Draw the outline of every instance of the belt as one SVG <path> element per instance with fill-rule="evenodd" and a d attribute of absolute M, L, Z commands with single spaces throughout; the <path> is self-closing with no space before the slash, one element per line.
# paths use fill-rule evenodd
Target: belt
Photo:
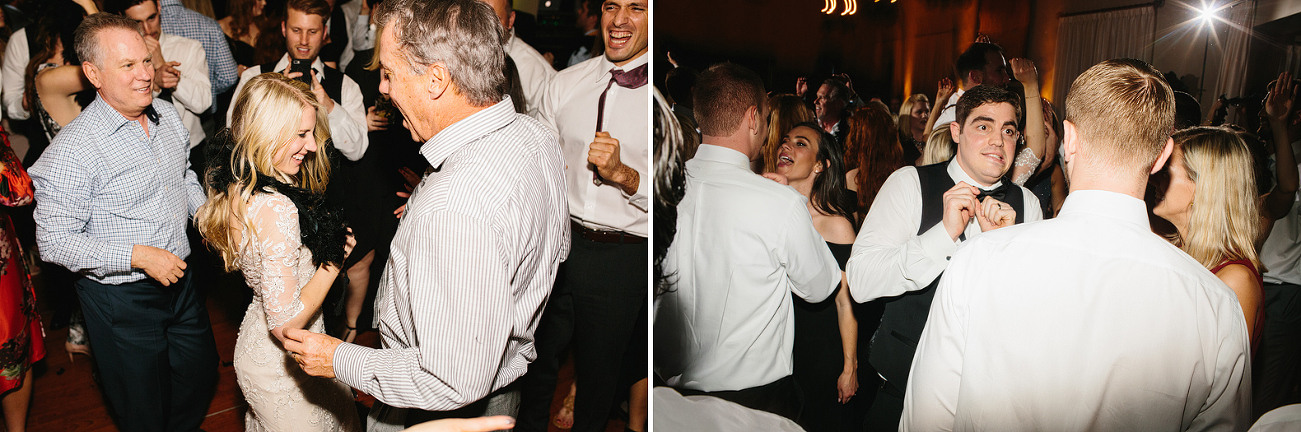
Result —
<path fill-rule="evenodd" d="M 885 394 L 898 398 L 902 400 L 904 397 L 904 392 L 896 387 L 888 381 L 883 381 L 880 387 L 880 391 Z"/>
<path fill-rule="evenodd" d="M 645 243 L 647 238 L 619 231 L 594 230 L 586 227 L 571 219 L 571 230 L 578 235 L 590 241 L 604 243 L 611 243 L 630 244 Z"/>

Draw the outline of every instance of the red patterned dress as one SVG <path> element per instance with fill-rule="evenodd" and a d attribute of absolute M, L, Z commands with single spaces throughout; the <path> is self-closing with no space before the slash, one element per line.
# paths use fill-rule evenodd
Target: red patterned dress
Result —
<path fill-rule="evenodd" d="M 22 260 L 23 254 L 11 220 L 7 215 L 0 215 L 0 309 L 0 394 L 20 386 L 30 365 L 45 356 L 44 333 L 37 310 L 33 287 Z M 33 197 L 31 181 L 18 159 L 9 148 L 8 134 L 0 128 L 0 138 L 5 148 L 0 149 L 0 204 L 8 206 L 31 205 Z"/>

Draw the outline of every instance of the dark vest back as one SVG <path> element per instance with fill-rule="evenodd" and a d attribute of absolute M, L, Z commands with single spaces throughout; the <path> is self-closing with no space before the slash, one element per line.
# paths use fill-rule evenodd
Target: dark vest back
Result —
<path fill-rule="evenodd" d="M 940 278 L 938 275 L 933 282 L 921 290 L 908 292 L 898 296 L 879 300 L 885 302 L 884 313 L 879 327 L 873 337 L 869 357 L 870 364 L 893 386 L 901 390 L 905 389 L 910 368 Z M 922 214 L 917 235 L 924 233 L 943 221 L 943 194 L 956 185 L 947 172 L 948 161 L 916 168 L 919 177 L 922 200 Z M 1007 194 L 1005 202 L 1016 210 L 1015 223 L 1023 223 L 1023 193 L 1019 187 L 1013 187 Z"/>
<path fill-rule="evenodd" d="M 321 85 L 325 90 L 328 96 L 337 104 L 341 104 L 341 90 L 344 76 L 343 73 L 327 65 L 323 67 L 324 72 L 324 76 L 319 77 Z M 274 72 L 279 72 L 275 68 L 277 61 L 261 65 L 261 73 Z"/>

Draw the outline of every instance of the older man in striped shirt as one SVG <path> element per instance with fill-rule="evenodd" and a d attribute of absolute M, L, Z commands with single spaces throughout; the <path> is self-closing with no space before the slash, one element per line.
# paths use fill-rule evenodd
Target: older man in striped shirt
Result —
<path fill-rule="evenodd" d="M 503 54 L 501 28 L 490 6 L 475 0 L 388 0 L 377 6 L 374 18 L 379 29 L 380 90 L 392 97 L 416 139 L 425 142 L 420 151 L 434 169 L 412 193 L 392 244 L 390 259 L 382 277 L 376 307 L 384 349 L 373 349 L 304 331 L 286 331 L 286 347 L 311 375 L 333 376 L 392 407 L 407 408 L 407 425 L 437 418 L 515 414 L 519 394 L 510 386 L 536 357 L 533 334 L 559 265 L 570 249 L 562 158 L 556 136 L 535 120 L 514 112 L 510 98 L 501 93 Z"/>

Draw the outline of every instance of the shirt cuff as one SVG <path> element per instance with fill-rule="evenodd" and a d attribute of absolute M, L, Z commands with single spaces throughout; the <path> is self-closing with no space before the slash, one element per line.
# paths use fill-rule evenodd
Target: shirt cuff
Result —
<path fill-rule="evenodd" d="M 121 272 L 130 272 L 134 270 L 131 264 L 134 245 L 130 244 L 110 243 L 105 257 L 106 261 L 103 266 L 100 267 L 99 271 L 104 274 L 109 274 Z"/>
<path fill-rule="evenodd" d="M 953 240 L 941 222 L 925 232 L 918 237 L 925 255 L 934 262 L 938 263 L 942 263 L 941 269 L 946 266 L 949 259 L 956 250 L 958 246 L 957 242 Z"/>
<path fill-rule="evenodd" d="M 620 192 L 628 201 L 632 205 L 644 212 L 648 211 L 648 198 L 646 192 L 648 191 L 650 178 L 651 176 L 638 172 L 639 178 L 639 182 L 638 187 L 635 193 L 630 195 L 626 193 L 620 188 Z"/>
<path fill-rule="evenodd" d="M 359 389 L 365 392 L 363 385 L 365 378 L 365 365 L 368 355 L 374 349 L 346 342 L 338 345 L 334 353 L 332 366 L 337 379 L 353 388 Z"/>

